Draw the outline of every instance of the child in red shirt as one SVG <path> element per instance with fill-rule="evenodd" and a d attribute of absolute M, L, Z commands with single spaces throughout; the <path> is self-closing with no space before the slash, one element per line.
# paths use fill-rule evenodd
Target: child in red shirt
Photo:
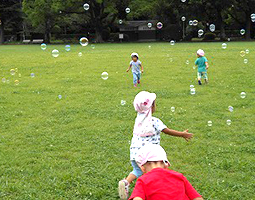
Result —
<path fill-rule="evenodd" d="M 137 181 L 135 187 L 131 196 L 128 200 L 203 200 L 200 194 L 196 191 L 185 177 L 180 173 L 167 169 L 170 165 L 165 152 L 163 148 L 159 145 L 150 144 L 145 146 L 141 148 L 137 157 L 136 160 L 141 169 L 145 174 L 140 177 Z"/>

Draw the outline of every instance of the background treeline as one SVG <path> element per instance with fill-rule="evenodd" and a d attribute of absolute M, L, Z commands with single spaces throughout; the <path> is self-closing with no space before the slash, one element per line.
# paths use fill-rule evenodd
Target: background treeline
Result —
<path fill-rule="evenodd" d="M 187 0 L 184 3 L 180 0 L 85 0 L 0 0 L 0 43 L 4 42 L 21 41 L 27 38 L 31 39 L 36 38 L 43 38 L 45 42 L 49 43 L 53 40 L 69 41 L 76 40 L 80 35 L 84 35 L 90 38 L 95 42 L 110 41 L 111 35 L 118 32 L 119 19 L 122 19 L 124 24 L 129 20 L 156 20 L 161 21 L 164 25 L 164 31 L 174 32 L 178 34 L 177 40 L 182 39 L 187 41 L 197 36 L 197 32 L 198 28 L 202 28 L 205 32 L 209 32 L 209 24 L 213 23 L 216 27 L 216 34 L 222 41 L 229 37 L 240 37 L 239 39 L 244 39 L 248 40 L 254 38 L 254 28 L 255 24 L 251 20 L 251 14 L 255 13 L 255 0 Z M 188 22 L 195 19 L 200 22 L 197 27 L 189 26 Z M 84 3 L 90 4 L 90 8 L 87 12 L 83 8 Z M 246 30 L 245 35 L 241 37 L 239 31 L 242 28 Z M 132 11 L 128 14 L 124 11 L 128 6 Z M 186 17 L 185 25 L 181 20 L 182 15 Z M 181 38 L 184 24 L 185 38 Z"/>

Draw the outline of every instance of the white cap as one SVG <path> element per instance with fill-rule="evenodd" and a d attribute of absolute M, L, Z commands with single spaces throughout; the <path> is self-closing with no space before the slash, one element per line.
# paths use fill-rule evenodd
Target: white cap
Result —
<path fill-rule="evenodd" d="M 205 52 L 201 49 L 200 48 L 197 52 L 198 55 L 200 56 L 204 56 L 205 54 Z"/>
<path fill-rule="evenodd" d="M 136 56 L 138 59 L 139 57 L 139 55 L 135 52 L 134 51 L 131 55 L 131 57 Z"/>

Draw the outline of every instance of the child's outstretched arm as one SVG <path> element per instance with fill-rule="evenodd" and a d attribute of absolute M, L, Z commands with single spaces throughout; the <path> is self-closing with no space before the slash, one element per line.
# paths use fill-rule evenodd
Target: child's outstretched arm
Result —
<path fill-rule="evenodd" d="M 182 137 L 187 141 L 188 141 L 193 137 L 193 133 L 189 133 L 188 130 L 186 130 L 182 132 L 170 129 L 168 128 L 166 128 L 162 130 L 163 133 L 164 131 L 164 133 L 169 135 L 178 137 Z"/>
<path fill-rule="evenodd" d="M 128 70 L 127 68 L 126 72 L 130 72 L 129 71 L 132 65 L 129 65 Z"/>
<path fill-rule="evenodd" d="M 205 62 L 206 66 L 206 70 L 207 68 L 208 70 L 209 66 L 208 62 Z"/>

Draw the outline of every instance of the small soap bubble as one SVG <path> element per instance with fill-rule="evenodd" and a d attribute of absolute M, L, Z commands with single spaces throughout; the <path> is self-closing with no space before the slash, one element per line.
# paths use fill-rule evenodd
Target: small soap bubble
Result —
<path fill-rule="evenodd" d="M 80 58 L 82 56 L 82 52 L 79 52 L 78 55 Z"/>
<path fill-rule="evenodd" d="M 245 29 L 241 29 L 240 32 L 241 35 L 244 35 L 245 33 Z"/>
<path fill-rule="evenodd" d="M 189 65 L 190 63 L 190 61 L 188 60 L 186 60 L 186 64 Z"/>
<path fill-rule="evenodd" d="M 83 46 L 87 46 L 89 41 L 88 40 L 86 37 L 82 37 L 81 39 L 80 37 L 80 44 Z"/>
<path fill-rule="evenodd" d="M 185 0 L 181 0 L 181 2 L 185 3 L 187 1 Z"/>
<path fill-rule="evenodd" d="M 61 99 L 62 99 L 62 95 L 58 95 L 58 98 Z"/>
<path fill-rule="evenodd" d="M 210 127 L 212 126 L 212 121 L 208 121 L 207 125 Z"/>
<path fill-rule="evenodd" d="M 125 100 L 121 100 L 121 104 L 123 107 L 126 103 L 126 101 Z"/>
<path fill-rule="evenodd" d="M 194 88 L 194 85 L 190 85 L 190 88 Z"/>
<path fill-rule="evenodd" d="M 71 49 L 71 46 L 70 45 L 66 45 L 65 48 L 65 49 L 68 53 Z"/>
<path fill-rule="evenodd" d="M 191 19 L 189 22 L 190 27 L 191 26 L 193 25 L 193 21 Z"/>
<path fill-rule="evenodd" d="M 171 107 L 171 112 L 175 112 L 175 107 Z"/>
<path fill-rule="evenodd" d="M 107 80 L 108 78 L 108 73 L 107 72 L 103 72 L 101 75 L 101 77 L 103 80 Z"/>
<path fill-rule="evenodd" d="M 229 119 L 226 121 L 227 125 L 231 125 L 231 120 Z"/>
<path fill-rule="evenodd" d="M 46 50 L 47 46 L 45 43 L 42 43 L 41 45 L 41 49 L 44 50 Z"/>
<path fill-rule="evenodd" d="M 186 17 L 184 16 L 183 15 L 181 19 L 183 22 L 186 21 Z"/>
<path fill-rule="evenodd" d="M 244 64 L 247 64 L 248 63 L 248 59 L 244 59 Z"/>
<path fill-rule="evenodd" d="M 91 45 L 91 49 L 95 50 L 93 49 L 95 49 L 95 45 Z"/>
<path fill-rule="evenodd" d="M 130 13 L 131 9 L 130 11 L 130 8 L 127 7 L 125 10 L 125 11 L 127 14 Z"/>
<path fill-rule="evenodd" d="M 2 78 L 2 82 L 5 83 L 6 82 L 6 78 Z"/>
<path fill-rule="evenodd" d="M 15 85 L 19 85 L 19 80 L 15 80 L 14 83 Z"/>
<path fill-rule="evenodd" d="M 35 76 L 35 73 L 31 73 L 30 76 L 32 78 L 36 77 Z"/>
<path fill-rule="evenodd" d="M 193 20 L 192 24 L 193 26 L 197 26 L 198 24 L 198 20 Z"/>
<path fill-rule="evenodd" d="M 57 57 L 59 56 L 59 51 L 57 49 L 53 49 L 55 50 L 52 50 L 52 56 L 56 58 Z"/>
<path fill-rule="evenodd" d="M 246 55 L 245 51 L 240 51 L 240 56 L 243 57 Z"/>
<path fill-rule="evenodd" d="M 228 38 L 228 42 L 232 41 L 231 40 L 231 38 Z"/>
<path fill-rule="evenodd" d="M 88 3 L 85 3 L 83 6 L 84 10 L 87 10 L 85 11 L 89 10 L 90 6 Z"/>
<path fill-rule="evenodd" d="M 215 30 L 215 25 L 214 24 L 210 24 L 209 28 L 211 32 L 214 32 Z"/>
<path fill-rule="evenodd" d="M 222 49 L 226 49 L 227 48 L 227 44 L 226 43 L 222 43 Z"/>
<path fill-rule="evenodd" d="M 240 96 L 243 100 L 246 96 L 246 93 L 245 92 L 241 92 L 240 95 Z"/>
<path fill-rule="evenodd" d="M 228 106 L 228 110 L 231 112 L 235 111 L 234 110 L 234 108 L 232 106 Z"/>
<path fill-rule="evenodd" d="M 170 46 L 171 44 L 172 46 L 175 45 L 175 41 L 173 40 L 171 40 L 170 42 Z"/>
<path fill-rule="evenodd" d="M 204 32 L 201 28 L 199 31 L 198 29 L 198 35 L 201 36 L 205 33 Z"/>
<path fill-rule="evenodd" d="M 148 28 L 152 28 L 152 23 L 148 22 L 150 23 L 147 24 Z"/>
<path fill-rule="evenodd" d="M 163 27 L 163 23 L 159 22 L 157 24 L 157 28 L 160 29 L 164 28 Z"/>
<path fill-rule="evenodd" d="M 151 45 L 149 45 L 148 48 L 151 49 Z"/>
<path fill-rule="evenodd" d="M 253 14 L 255 13 L 251 14 L 251 21 L 254 22 L 255 22 L 255 14 Z"/>
<path fill-rule="evenodd" d="M 124 21 L 120 19 L 119 22 L 119 24 L 122 24 L 123 22 Z"/>
<path fill-rule="evenodd" d="M 16 72 L 15 69 L 11 69 L 10 72 L 11 75 L 15 75 Z"/>
<path fill-rule="evenodd" d="M 249 54 L 249 49 L 246 49 L 245 52 L 247 54 Z"/>
<path fill-rule="evenodd" d="M 190 88 L 190 93 L 191 95 L 195 95 L 196 91 L 195 88 Z"/>

